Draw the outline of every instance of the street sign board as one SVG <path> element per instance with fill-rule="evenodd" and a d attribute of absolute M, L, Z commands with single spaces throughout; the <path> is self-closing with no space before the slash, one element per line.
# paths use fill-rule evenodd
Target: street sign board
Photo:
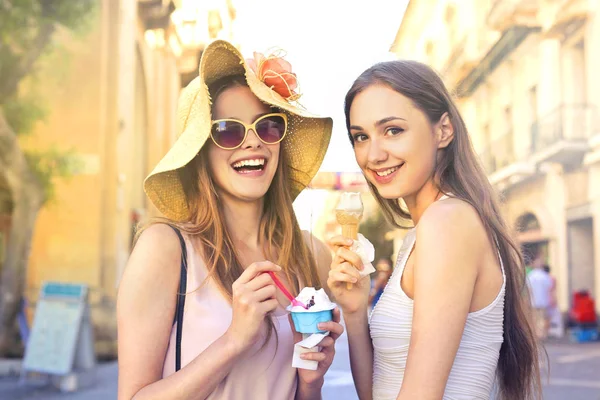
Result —
<path fill-rule="evenodd" d="M 95 361 L 92 331 L 88 301 L 88 285 L 52 282 L 45 282 L 41 290 L 29 339 L 26 345 L 23 367 L 23 372 L 38 372 L 52 375 L 65 376 L 77 369 L 88 369 L 94 367 Z"/>

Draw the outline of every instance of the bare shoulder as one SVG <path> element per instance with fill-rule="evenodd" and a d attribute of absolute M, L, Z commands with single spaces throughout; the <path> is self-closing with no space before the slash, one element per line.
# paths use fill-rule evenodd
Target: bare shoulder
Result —
<path fill-rule="evenodd" d="M 487 239 L 487 235 L 482 220 L 474 207 L 470 204 L 463 200 L 455 198 L 450 198 L 431 204 L 424 212 L 417 226 L 417 242 L 422 241 L 433 243 L 438 243 L 437 247 L 445 245 L 461 247 L 467 247 L 472 250 L 483 249 Z"/>
<path fill-rule="evenodd" d="M 179 277 L 179 267 L 181 259 L 181 246 L 177 235 L 172 228 L 165 224 L 153 224 L 142 232 L 135 246 L 129 259 L 122 278 L 119 290 L 119 296 L 123 297 L 127 293 L 133 292 L 138 294 L 160 290 L 166 291 L 170 287 L 176 288 Z"/>
<path fill-rule="evenodd" d="M 180 246 L 179 238 L 173 229 L 169 225 L 162 223 L 156 223 L 146 228 L 140 235 L 135 248 L 141 247 L 144 248 L 153 248 L 153 246 L 159 245 L 162 250 L 169 252 L 176 250 L 179 252 Z"/>
<path fill-rule="evenodd" d="M 145 272 L 151 272 L 146 269 L 158 265 L 156 264 L 173 263 L 179 265 L 181 257 L 181 245 L 178 237 L 174 230 L 169 226 L 165 224 L 160 223 L 151 225 L 142 232 L 133 250 L 131 258 L 135 260 L 138 256 L 149 256 L 158 261 L 150 264 L 144 268 Z M 153 271 L 159 273 L 161 271 Z"/>

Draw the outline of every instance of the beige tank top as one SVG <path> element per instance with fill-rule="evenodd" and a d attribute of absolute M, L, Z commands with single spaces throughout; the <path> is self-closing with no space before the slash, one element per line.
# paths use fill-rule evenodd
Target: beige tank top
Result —
<path fill-rule="evenodd" d="M 207 398 L 209 400 L 283 399 L 294 399 L 297 385 L 296 369 L 291 366 L 294 344 L 293 334 L 287 312 L 283 308 L 276 311 L 273 317 L 277 338 L 273 335 L 261 350 L 264 340 L 259 340 L 248 353 L 236 361 L 230 372 L 225 378 Z M 187 293 L 184 309 L 181 350 L 181 367 L 183 368 L 226 332 L 232 321 L 232 306 L 219 290 L 214 281 L 210 279 L 198 290 L 194 291 L 203 283 L 207 276 L 207 269 L 203 260 L 186 236 L 188 268 L 187 277 Z M 173 374 L 175 369 L 176 324 L 172 330 L 163 368 L 163 378 Z"/>

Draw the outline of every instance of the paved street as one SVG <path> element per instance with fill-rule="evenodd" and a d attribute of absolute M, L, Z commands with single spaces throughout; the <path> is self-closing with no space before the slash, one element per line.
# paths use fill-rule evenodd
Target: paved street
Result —
<path fill-rule="evenodd" d="M 600 342 L 580 344 L 573 344 L 563 341 L 549 341 L 545 346 L 550 359 L 550 375 L 548 379 L 547 368 L 543 368 L 544 400 L 600 400 Z M 357 396 L 352 384 L 352 379 L 349 366 L 346 337 L 345 336 L 338 341 L 336 360 L 328 374 L 323 392 L 325 400 L 334 400 L 341 399 L 356 400 Z"/>
<path fill-rule="evenodd" d="M 550 373 L 549 380 L 545 367 L 544 399 L 549 400 L 600 400 L 600 342 L 575 344 L 553 341 L 546 344 L 546 349 L 550 359 Z"/>
<path fill-rule="evenodd" d="M 600 342 L 583 344 L 574 344 L 563 342 L 551 341 L 545 345 L 551 360 L 550 371 L 550 377 L 545 379 L 544 392 L 544 400 L 600 400 Z M 100 366 L 97 371 L 97 382 L 92 388 L 71 394 L 63 394 L 53 390 L 46 389 L 20 388 L 16 378 L 0 378 L 0 399 L 5 400 L 98 400 L 116 399 L 117 371 L 116 363 L 108 363 Z M 353 386 L 349 365 L 346 336 L 342 336 L 338 342 L 337 355 L 336 359 L 326 378 L 326 384 L 323 391 L 323 400 L 356 400 L 357 396 Z"/>
<path fill-rule="evenodd" d="M 116 399 L 117 385 L 117 364 L 115 362 L 100 365 L 96 371 L 96 383 L 87 389 L 74 393 L 62 393 L 55 389 L 49 388 L 21 387 L 18 383 L 18 378 L 0 378 L 0 399 L 5 400 L 105 400 Z"/>

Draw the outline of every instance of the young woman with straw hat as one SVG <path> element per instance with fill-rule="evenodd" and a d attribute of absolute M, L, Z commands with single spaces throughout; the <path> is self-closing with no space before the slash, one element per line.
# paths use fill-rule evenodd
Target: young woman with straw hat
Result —
<path fill-rule="evenodd" d="M 316 371 L 292 368 L 293 344 L 298 341 L 285 308 L 289 302 L 276 288 L 268 272 L 273 273 L 296 295 L 303 286 L 320 287 L 326 280 L 331 257 L 328 249 L 314 238 L 301 232 L 292 209 L 292 201 L 310 182 L 322 162 L 331 135 L 332 119 L 313 116 L 297 105 L 296 80 L 289 64 L 280 57 L 255 54 L 255 60 L 245 61 L 235 47 L 225 41 L 215 41 L 206 48 L 201 59 L 199 75 L 182 93 L 178 107 L 180 137 L 146 180 L 144 187 L 149 198 L 165 217 L 164 223 L 152 224 L 140 234 L 121 282 L 118 299 L 119 355 L 119 399 L 296 399 L 319 398 L 324 375 L 332 362 L 335 340 L 342 332 L 337 310 L 333 320 L 320 327 L 332 333 L 321 342 L 321 351 L 303 354 L 301 358 L 320 361 Z"/>

